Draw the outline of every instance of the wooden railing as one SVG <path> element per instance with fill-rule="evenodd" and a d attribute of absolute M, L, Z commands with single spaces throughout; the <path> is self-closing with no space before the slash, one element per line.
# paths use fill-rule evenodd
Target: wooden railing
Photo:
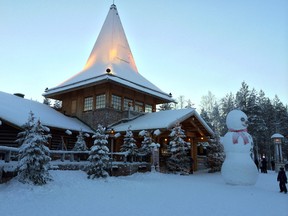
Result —
<path fill-rule="evenodd" d="M 70 161 L 71 162 L 87 160 L 87 159 L 89 155 L 89 151 L 85 151 L 61 150 L 50 150 L 50 156 L 52 160 Z M 128 157 L 130 162 L 142 162 L 146 159 L 142 159 L 148 155 L 143 154 L 139 154 L 133 158 L 129 158 L 130 157 L 128 153 L 129 152 L 111 152 L 109 153 L 111 160 L 111 161 L 124 162 L 128 162 Z M 4 163 L 9 163 L 11 161 L 16 161 L 18 160 L 18 156 L 19 148 L 3 146 L 0 146 L 0 160 L 4 160 L 6 162 Z"/>

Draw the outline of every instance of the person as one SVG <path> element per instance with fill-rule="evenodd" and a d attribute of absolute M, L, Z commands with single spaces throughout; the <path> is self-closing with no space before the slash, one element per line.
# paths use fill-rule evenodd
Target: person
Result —
<path fill-rule="evenodd" d="M 280 192 L 283 193 L 281 192 L 287 193 L 287 189 L 286 186 L 287 182 L 287 178 L 286 174 L 284 170 L 284 167 L 281 167 L 279 173 L 278 171 L 277 181 L 279 181 Z"/>
<path fill-rule="evenodd" d="M 275 170 L 275 161 L 273 159 L 271 162 L 271 166 L 273 171 Z"/>
<path fill-rule="evenodd" d="M 267 161 L 265 157 L 262 159 L 261 166 L 262 164 L 261 169 L 261 173 L 267 173 Z"/>

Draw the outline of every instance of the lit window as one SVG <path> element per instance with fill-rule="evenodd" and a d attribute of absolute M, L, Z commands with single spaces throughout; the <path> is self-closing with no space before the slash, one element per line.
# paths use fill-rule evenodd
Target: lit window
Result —
<path fill-rule="evenodd" d="M 111 104 L 114 109 L 121 110 L 121 97 L 114 95 L 112 95 L 112 97 Z"/>
<path fill-rule="evenodd" d="M 86 97 L 84 100 L 84 111 L 89 111 L 93 109 L 93 97 Z"/>
<path fill-rule="evenodd" d="M 96 98 L 96 109 L 98 109 L 105 108 L 106 106 L 106 95 L 104 94 L 100 95 L 97 95 Z"/>
<path fill-rule="evenodd" d="M 143 112 L 143 103 L 141 102 L 136 101 L 135 104 L 135 111 L 139 112 Z"/>
<path fill-rule="evenodd" d="M 152 106 L 147 104 L 145 104 L 145 112 L 151 113 L 152 111 Z"/>
<path fill-rule="evenodd" d="M 128 110 L 129 106 L 129 103 L 133 111 L 133 109 L 132 104 L 133 106 L 133 100 L 126 98 L 124 98 L 124 110 Z"/>

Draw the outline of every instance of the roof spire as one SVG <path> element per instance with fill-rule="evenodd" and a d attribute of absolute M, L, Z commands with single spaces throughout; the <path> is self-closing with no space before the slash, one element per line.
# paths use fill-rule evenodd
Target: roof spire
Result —
<path fill-rule="evenodd" d="M 113 4 L 111 5 L 103 25 L 89 57 L 82 71 L 62 83 L 54 88 L 54 92 L 60 92 L 60 91 L 74 88 L 75 86 L 80 87 L 87 85 L 89 83 L 99 82 L 103 80 L 112 79 L 116 82 L 138 89 L 142 91 L 147 91 L 151 94 L 161 95 L 164 99 L 170 101 L 171 99 L 168 94 L 164 93 L 156 86 L 139 74 L 128 42 L 116 6 L 113 0 Z M 48 90 L 44 95 L 49 95 L 51 91 Z"/>

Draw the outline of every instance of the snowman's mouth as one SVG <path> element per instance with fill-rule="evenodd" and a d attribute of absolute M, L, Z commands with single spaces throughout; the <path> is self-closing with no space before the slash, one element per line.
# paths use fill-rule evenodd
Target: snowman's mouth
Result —
<path fill-rule="evenodd" d="M 246 122 L 242 122 L 242 126 L 245 127 L 249 126 L 248 125 L 248 121 L 244 121 Z"/>

